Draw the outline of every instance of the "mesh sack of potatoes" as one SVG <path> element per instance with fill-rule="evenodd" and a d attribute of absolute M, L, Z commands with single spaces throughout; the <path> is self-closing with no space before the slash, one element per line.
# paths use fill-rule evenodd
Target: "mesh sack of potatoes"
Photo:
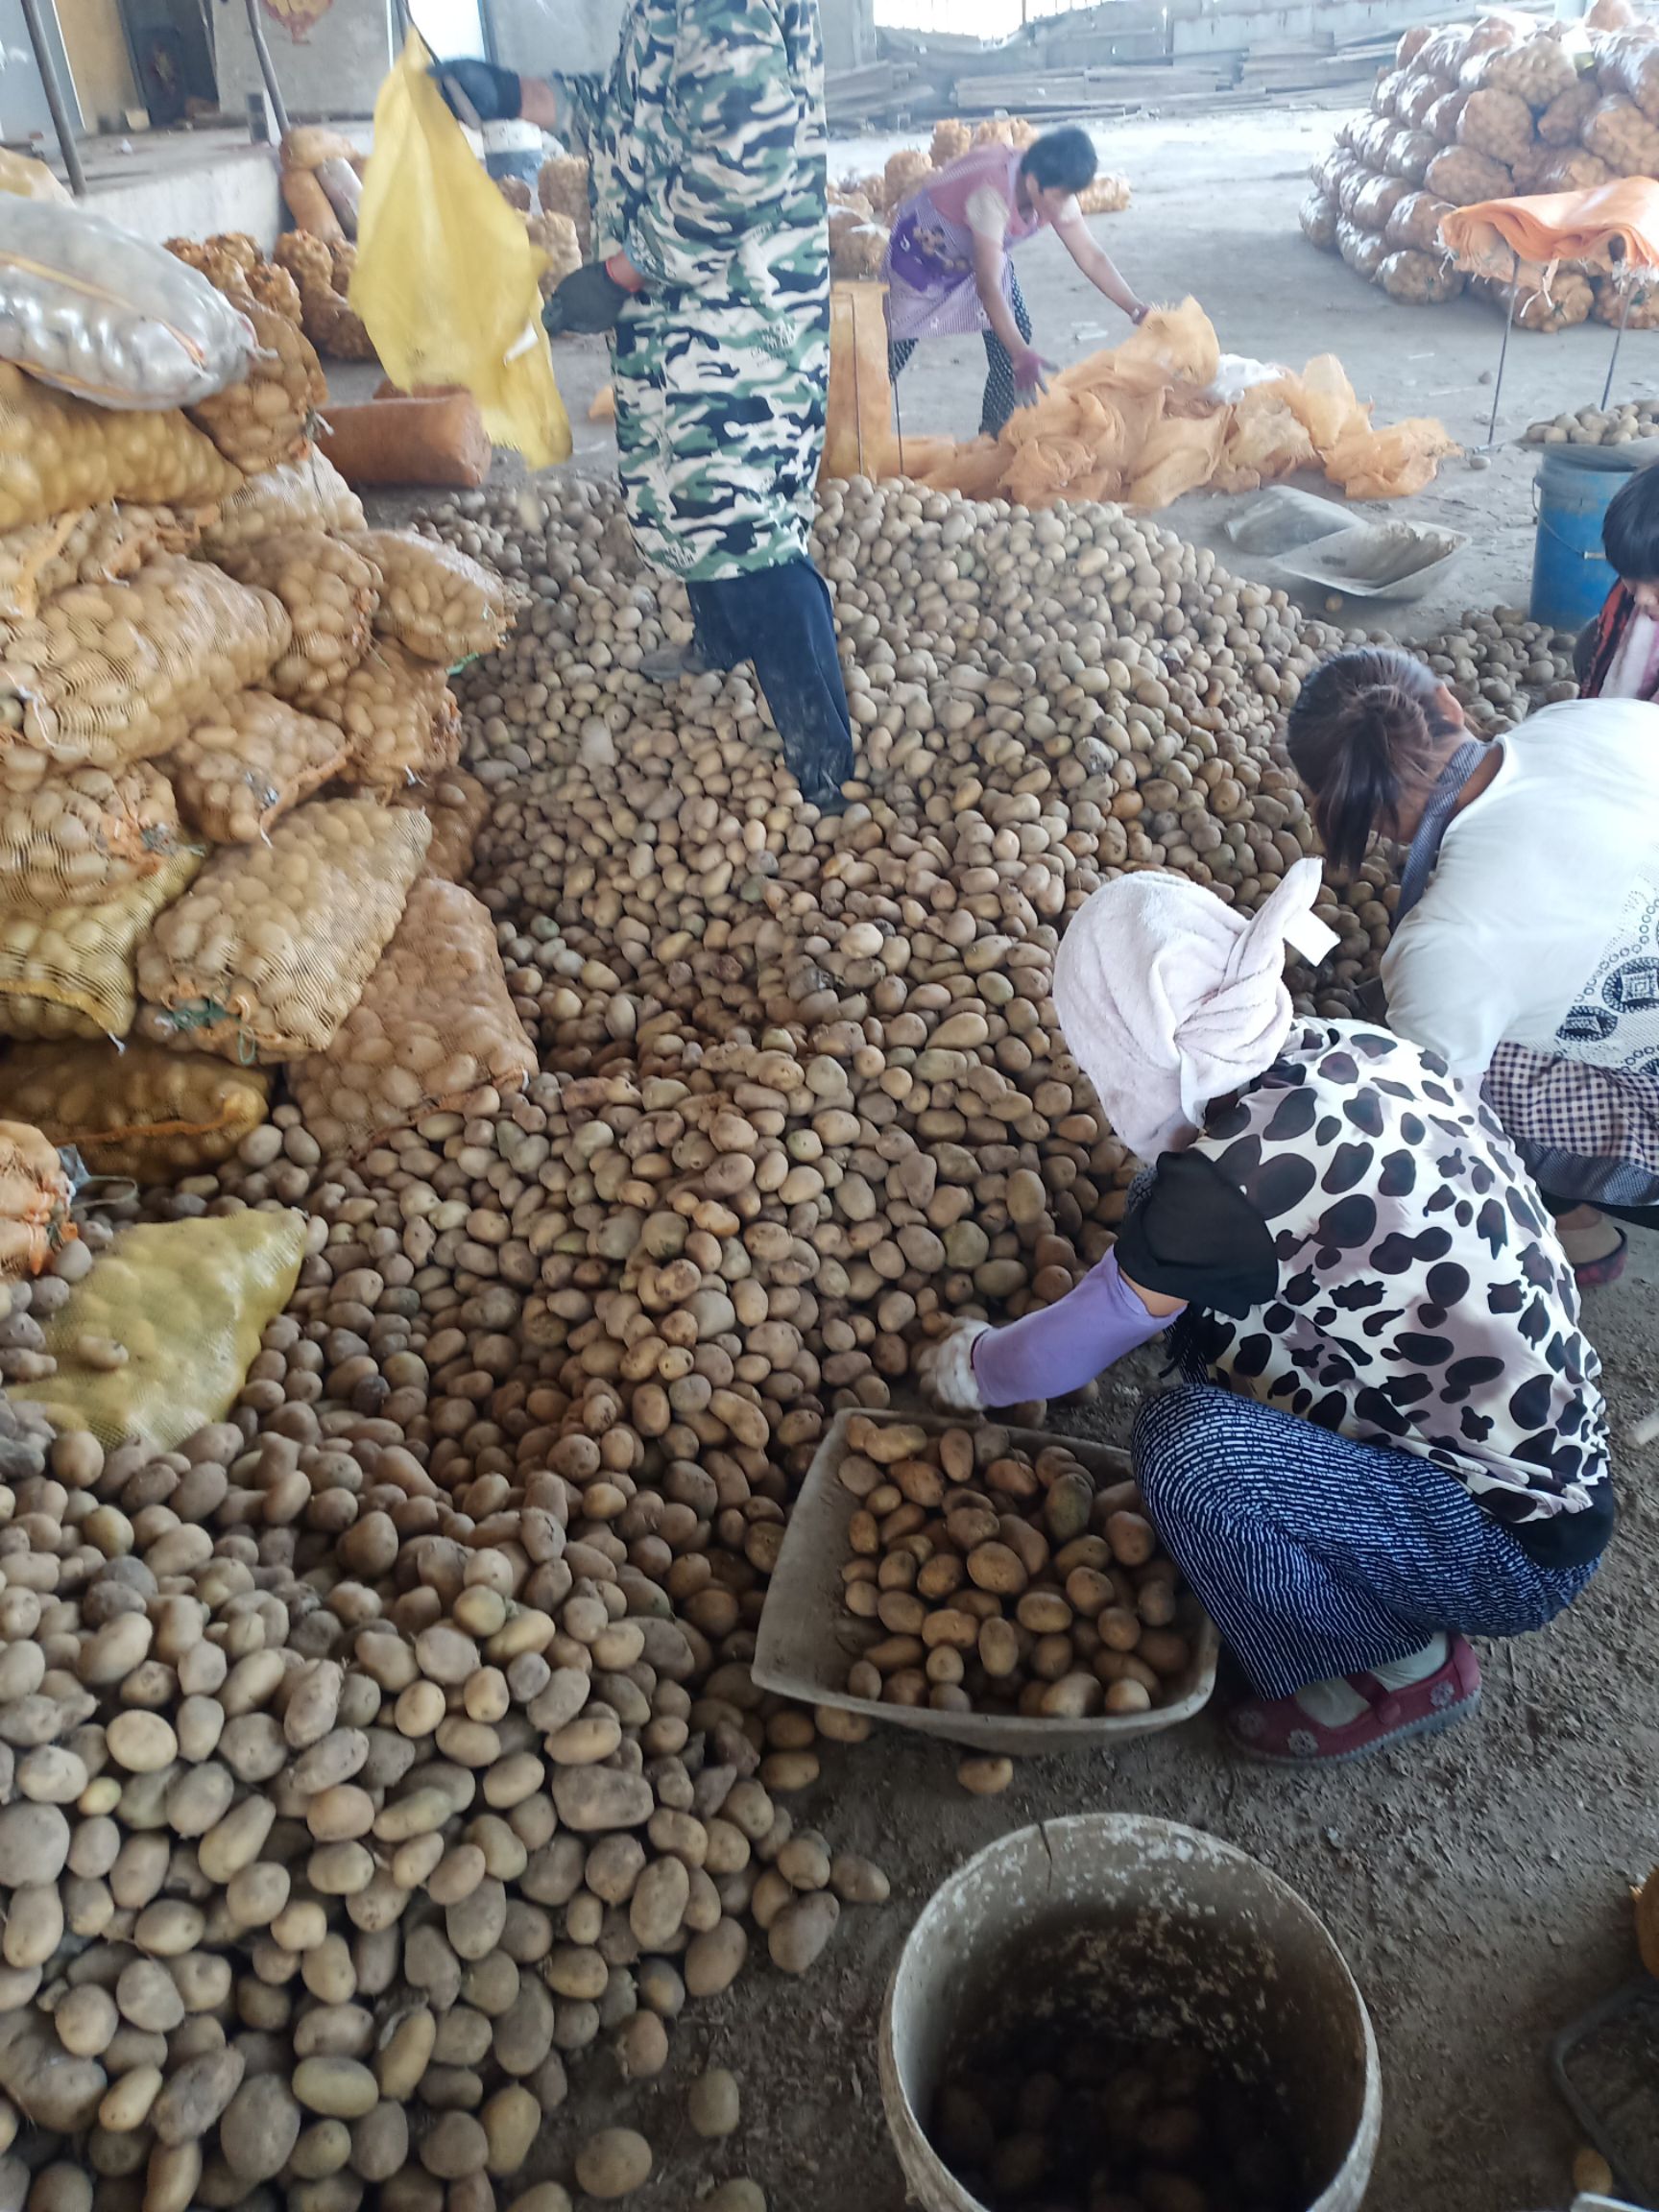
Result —
<path fill-rule="evenodd" d="M 204 507 L 222 500 L 241 485 L 241 476 L 180 411 L 111 411 L 47 389 L 8 362 L 0 362 L 0 530 L 8 530 L 113 499 Z"/>
<path fill-rule="evenodd" d="M 459 757 L 460 721 L 443 666 L 416 657 L 391 639 L 377 640 L 343 685 L 310 703 L 310 710 L 341 726 L 350 750 L 340 775 L 344 782 L 389 797 L 413 782 L 423 783 L 455 765 Z"/>
<path fill-rule="evenodd" d="M 438 540 L 407 532 L 373 530 L 349 534 L 344 541 L 377 570 L 382 581 L 373 619 L 374 631 L 422 659 L 452 666 L 465 659 L 498 649 L 512 626 L 517 597 L 497 572 Z"/>
<path fill-rule="evenodd" d="M 218 698 L 259 682 L 289 643 L 289 619 L 277 599 L 245 587 L 207 564 L 163 555 L 137 571 L 130 582 L 78 586 L 49 601 L 35 621 L 12 625 L 0 653 L 0 785 L 29 789 L 54 766 L 111 766 L 169 751 Z"/>
<path fill-rule="evenodd" d="M 1557 38 L 1545 35 L 1491 54 L 1485 76 L 1486 86 L 1516 94 L 1533 109 L 1542 110 L 1575 84 L 1578 76 L 1574 60 Z"/>
<path fill-rule="evenodd" d="M 367 533 L 349 541 L 316 529 L 294 529 L 223 551 L 217 558 L 238 582 L 273 594 L 286 610 L 291 629 L 290 644 L 263 678 L 264 686 L 283 699 L 307 704 L 341 685 L 367 649 L 381 586 L 379 567 L 369 552 Z"/>
<path fill-rule="evenodd" d="M 1396 68 L 1380 75 L 1373 91 L 1370 106 L 1374 113 L 1391 117 L 1395 115 L 1400 98 L 1408 81 L 1402 70 Z"/>
<path fill-rule="evenodd" d="M 538 1068 L 536 1052 L 511 1002 L 489 910 L 460 885 L 426 874 L 412 886 L 402 918 L 358 1001 L 326 1050 L 295 1063 L 288 1071 L 288 1084 L 307 1129 L 327 1156 L 354 1157 L 382 1136 L 414 1125 L 434 1111 L 494 1112 L 502 1095 L 521 1092 Z"/>
<path fill-rule="evenodd" d="M 0 1035 L 17 1039 L 126 1038 L 135 1019 L 134 951 L 163 908 L 186 888 L 202 864 L 202 854 L 185 850 L 154 875 L 130 882 L 101 902 L 32 913 L 0 913 Z"/>
<path fill-rule="evenodd" d="M 1337 146 L 1310 169 L 1310 180 L 1314 189 L 1333 201 L 1338 199 L 1343 182 L 1360 167 L 1350 150 Z"/>
<path fill-rule="evenodd" d="M 1442 148 L 1450 148 L 1457 144 L 1457 133 L 1463 109 L 1469 95 L 1460 90 L 1444 95 L 1430 108 L 1423 126 L 1436 140 Z"/>
<path fill-rule="evenodd" d="M 1421 185 L 1431 164 L 1439 150 L 1438 141 L 1427 131 L 1402 128 L 1396 131 L 1390 143 L 1385 165 L 1389 173 L 1405 180 L 1408 184 Z"/>
<path fill-rule="evenodd" d="M 894 211 L 932 175 L 932 164 L 926 153 L 915 148 L 902 148 L 888 157 L 883 167 L 884 204 L 889 211 Z"/>
<path fill-rule="evenodd" d="M 1407 249 L 1390 252 L 1378 267 L 1375 277 L 1389 297 L 1407 304 L 1436 304 L 1456 297 L 1464 289 L 1465 277 L 1444 255 Z"/>
<path fill-rule="evenodd" d="M 1420 73 L 1431 75 L 1454 84 L 1467 56 L 1468 38 L 1473 26 L 1468 23 L 1452 23 L 1435 30 L 1416 57 L 1416 66 Z"/>
<path fill-rule="evenodd" d="M 1384 232 L 1385 243 L 1394 251 L 1407 250 L 1426 253 L 1441 252 L 1440 225 L 1443 218 L 1451 209 L 1451 204 L 1428 191 L 1411 193 L 1396 205 Z"/>
<path fill-rule="evenodd" d="M 1303 234 L 1321 251 L 1334 252 L 1339 212 L 1336 203 L 1314 189 L 1306 195 L 1299 211 L 1299 222 Z"/>
<path fill-rule="evenodd" d="M 1514 311 L 1516 327 L 1543 333 L 1553 333 L 1584 323 L 1590 315 L 1595 300 L 1589 279 L 1578 271 L 1560 267 L 1549 273 L 1539 263 L 1522 263 Z M 1509 311 L 1510 279 L 1479 276 L 1469 278 L 1469 293 L 1505 314 Z"/>
<path fill-rule="evenodd" d="M 70 1178 L 54 1142 L 37 1127 L 20 1118 L 0 1121 L 0 1278 L 11 1279 L 39 1274 L 62 1244 L 77 1236 L 70 1215 L 73 1192 Z"/>
<path fill-rule="evenodd" d="M 424 874 L 462 883 L 470 876 L 477 834 L 492 805 L 491 790 L 471 775 L 457 769 L 439 774 L 430 785 L 409 785 L 391 799 L 394 805 L 422 807 L 433 830 L 424 864 Z"/>
<path fill-rule="evenodd" d="M 1458 143 L 1511 166 L 1533 145 L 1532 110 L 1517 95 L 1493 88 L 1472 91 L 1458 123 Z"/>
<path fill-rule="evenodd" d="M 581 243 L 574 221 L 564 215 L 539 210 L 528 214 L 526 228 L 532 246 L 544 256 L 544 265 L 539 275 L 539 285 L 544 300 L 567 276 L 581 267 L 583 258 Z"/>
<path fill-rule="evenodd" d="M 1593 301 L 1592 314 L 1596 320 L 1606 325 L 1643 330 L 1659 329 L 1659 286 L 1632 279 L 1623 286 L 1614 277 L 1602 276 L 1592 279 Z"/>
<path fill-rule="evenodd" d="M 203 532 L 203 549 L 210 559 L 292 528 L 319 529 L 334 533 L 363 529 L 366 518 L 362 503 L 324 454 L 312 447 L 298 459 L 252 477 L 221 506 L 218 516 Z"/>
<path fill-rule="evenodd" d="M 1599 103 L 1601 94 L 1595 76 L 1586 76 L 1552 100 L 1537 118 L 1536 127 L 1538 136 L 1545 145 L 1559 148 L 1571 147 L 1579 143 L 1584 125 Z"/>
<path fill-rule="evenodd" d="M 1355 212 L 1361 195 L 1377 179 L 1377 173 L 1361 167 L 1356 167 L 1343 178 L 1336 195 L 1339 213 L 1346 221 L 1355 222 Z"/>
<path fill-rule="evenodd" d="M 1600 156 L 1620 176 L 1659 176 L 1659 130 L 1631 100 L 1615 94 L 1599 101 L 1583 126 L 1582 142 L 1586 150 Z"/>
<path fill-rule="evenodd" d="M 327 386 L 314 348 L 300 327 L 243 290 L 228 295 L 253 326 L 258 345 L 245 377 L 190 409 L 190 420 L 207 434 L 222 456 L 249 476 L 294 459 L 304 450 L 319 412 L 327 401 Z"/>
<path fill-rule="evenodd" d="M 276 245 L 276 260 L 291 276 L 299 290 L 304 334 L 321 352 L 347 360 L 371 360 L 375 357 L 363 322 L 349 305 L 347 295 L 355 250 L 346 245 L 334 246 L 300 230 L 284 232 Z"/>
<path fill-rule="evenodd" d="M 14 1046 L 0 1063 L 0 1113 L 34 1122 L 58 1147 L 76 1149 L 91 1173 L 153 1183 L 168 1181 L 224 1162 L 267 1116 L 271 1079 L 263 1070 L 234 1068 L 213 1056 L 143 1044 L 83 1041 Z"/>
<path fill-rule="evenodd" d="M 264 690 L 246 690 L 214 709 L 168 757 L 167 765 L 182 818 L 201 835 L 214 844 L 245 844 L 259 841 L 280 818 L 339 772 L 350 750 L 344 733 L 334 724 L 298 709 Z"/>
<path fill-rule="evenodd" d="M 366 799 L 313 800 L 276 823 L 265 844 L 222 849 L 210 858 L 189 892 L 162 916 L 139 950 L 138 981 L 146 1004 L 142 1034 L 158 1043 L 177 1038 L 249 1065 L 254 1057 L 281 1063 L 325 1049 L 350 1010 L 397 926 L 430 839 L 429 824 L 417 811 L 384 808 Z"/>
<path fill-rule="evenodd" d="M 157 873 L 183 844 L 175 794 L 166 777 L 148 763 L 132 762 L 112 771 L 88 766 L 50 776 L 29 792 L 0 791 L 0 909 L 43 911 L 102 901 L 136 878 Z"/>
<path fill-rule="evenodd" d="M 574 224 L 585 259 L 591 248 L 591 219 L 589 198 L 589 165 L 582 156 L 551 156 L 542 163 L 538 178 L 538 198 L 544 212 L 565 216 Z"/>
<path fill-rule="evenodd" d="M 1631 99 L 1651 120 L 1659 121 L 1659 48 L 1650 32 L 1618 34 L 1599 40 L 1597 57 L 1597 75 L 1603 89 L 1622 93 Z"/>
<path fill-rule="evenodd" d="M 1378 175 L 1370 177 L 1353 197 L 1350 218 L 1358 228 L 1382 234 L 1394 209 L 1407 194 L 1409 188 L 1402 179 L 1392 176 Z"/>
<path fill-rule="evenodd" d="M 1471 148 L 1457 146 L 1444 149 L 1430 166 L 1426 178 L 1427 188 L 1458 207 L 1509 195 L 1513 181 L 1508 167 Z"/>
<path fill-rule="evenodd" d="M 60 1433 L 88 1431 L 108 1449 L 128 1440 L 166 1453 L 230 1412 L 268 1326 L 293 1297 L 305 1246 L 306 1215 L 295 1208 L 283 1207 L 180 1220 L 134 1223 L 125 1228 L 42 1328 L 57 1371 L 42 1382 L 20 1386 L 17 1393 L 40 1407 Z"/>
<path fill-rule="evenodd" d="M 1385 156 L 1396 128 L 1388 116 L 1367 116 L 1354 134 L 1352 142 L 1353 151 L 1362 166 L 1376 174 L 1383 168 Z"/>
<path fill-rule="evenodd" d="M 1591 189 L 1612 181 L 1614 173 L 1601 157 L 1579 147 L 1551 148 L 1540 145 L 1533 148 L 1515 166 L 1515 187 L 1519 194 L 1545 194 Z"/>
<path fill-rule="evenodd" d="M 1096 176 L 1077 197 L 1081 212 L 1087 216 L 1098 216 L 1121 211 L 1131 205 L 1132 190 L 1127 178 L 1105 172 Z"/>
<path fill-rule="evenodd" d="M 158 552 L 190 553 L 199 541 L 204 515 L 212 512 L 110 504 L 70 513 L 0 536 L 0 617 L 8 621 L 34 618 L 43 602 L 77 584 L 114 582 L 130 575 Z"/>
<path fill-rule="evenodd" d="M 1395 118 L 1398 123 L 1415 130 L 1428 129 L 1428 117 L 1445 92 L 1445 87 L 1434 78 L 1413 76 L 1396 104 Z"/>
<path fill-rule="evenodd" d="M 1336 227 L 1336 250 L 1346 265 L 1367 279 L 1374 276 L 1388 250 L 1381 233 L 1344 218 L 1340 218 Z"/>
<path fill-rule="evenodd" d="M 935 124 L 929 149 L 930 160 L 934 168 L 943 168 L 968 153 L 972 144 L 972 132 L 967 124 L 955 118 L 944 118 Z"/>

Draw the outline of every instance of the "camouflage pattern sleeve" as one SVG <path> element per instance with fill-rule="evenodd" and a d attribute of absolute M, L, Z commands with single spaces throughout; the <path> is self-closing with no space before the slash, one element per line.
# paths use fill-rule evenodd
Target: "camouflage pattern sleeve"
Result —
<path fill-rule="evenodd" d="M 729 252 L 740 239 L 775 230 L 784 221 L 797 156 L 798 104 L 781 19 L 772 0 L 679 0 L 661 131 L 651 141 L 651 169 L 627 236 L 630 255 L 644 274 L 667 283 L 695 283 L 710 251 Z"/>

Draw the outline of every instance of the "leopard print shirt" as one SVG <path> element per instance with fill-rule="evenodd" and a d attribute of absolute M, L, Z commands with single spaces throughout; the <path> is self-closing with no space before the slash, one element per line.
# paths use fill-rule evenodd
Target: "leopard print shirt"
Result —
<path fill-rule="evenodd" d="M 1607 1444 L 1597 1355 L 1580 1330 L 1575 1279 L 1536 1194 L 1495 1118 L 1453 1080 L 1438 1057 L 1365 1024 L 1308 1022 L 1293 1030 L 1274 1067 L 1234 1103 L 1214 1110 L 1196 1145 L 1264 1218 L 1280 1263 L 1278 1295 L 1239 1319 L 1193 1310 L 1194 1347 L 1227 1386 L 1359 1441 L 1385 1443 L 1425 1456 L 1460 1481 L 1486 1512 L 1510 1525 L 1583 1510 L 1607 1476 Z"/>

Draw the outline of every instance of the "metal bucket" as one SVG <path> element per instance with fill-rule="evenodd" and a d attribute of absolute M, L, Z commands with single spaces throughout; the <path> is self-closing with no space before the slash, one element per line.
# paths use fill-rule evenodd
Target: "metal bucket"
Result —
<path fill-rule="evenodd" d="M 986 1847 L 937 1888 L 903 1946 L 883 2010 L 879 2060 L 885 2112 L 912 2199 L 927 2212 L 986 2212 L 935 2153 L 925 2131 L 938 2086 L 968 2022 L 989 2025 L 1081 2008 L 1106 2015 L 1129 2037 L 1175 2034 L 1241 2059 L 1282 2089 L 1289 2129 L 1311 2194 L 1309 2212 L 1358 2212 L 1369 2179 L 1381 2127 L 1381 2075 L 1373 2032 L 1363 2001 L 1333 1938 L 1308 1904 L 1262 1865 L 1219 1839 L 1178 1824 L 1131 1815 L 1081 1815 L 1024 1829 Z"/>

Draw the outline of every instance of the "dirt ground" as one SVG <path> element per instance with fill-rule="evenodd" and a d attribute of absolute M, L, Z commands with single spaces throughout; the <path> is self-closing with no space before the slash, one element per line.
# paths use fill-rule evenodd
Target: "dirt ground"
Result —
<path fill-rule="evenodd" d="M 762 2183 L 774 2212 L 899 2212 L 904 2187 L 881 2120 L 875 2045 L 885 1983 L 909 1924 L 938 1880 L 987 1840 L 1028 1821 L 1086 1808 L 1137 1812 L 1195 1823 L 1254 1853 L 1307 1895 L 1335 1933 L 1371 2009 L 1384 2065 L 1384 2123 L 1371 2212 L 1541 2212 L 1567 2202 L 1577 2132 L 1551 2089 L 1547 2060 L 1553 2036 L 1635 1970 L 1627 1886 L 1659 1859 L 1658 1456 L 1622 1447 L 1618 1462 L 1623 1526 L 1603 1571 L 1580 1604 L 1546 1633 L 1485 1651 L 1485 1705 L 1475 1723 L 1365 1767 L 1292 1778 L 1233 1759 L 1210 1719 L 1120 1754 L 1025 1765 L 1007 1795 L 979 1801 L 957 1789 L 951 1753 L 892 1731 L 854 1750 L 827 1745 L 823 1779 L 791 1809 L 834 1842 L 877 1857 L 894 1883 L 885 1911 L 849 1911 L 818 1970 L 792 1983 L 761 1961 L 717 2005 L 691 2009 L 661 2082 L 623 2091 L 608 2059 L 578 2073 L 571 2116 L 640 2126 L 659 2151 L 658 2178 L 631 2201 L 641 2212 L 688 2212 L 716 2180 L 746 2171 Z M 1197 295 L 1231 350 L 1294 362 L 1334 349 L 1384 420 L 1431 412 L 1472 444 L 1483 438 L 1502 325 L 1482 307 L 1402 308 L 1301 240 L 1295 218 L 1307 164 L 1326 147 L 1335 111 L 1314 108 L 1166 123 L 1149 118 L 1099 127 L 1103 161 L 1132 177 L 1135 205 L 1097 229 L 1146 296 Z M 1455 461 L 1410 512 L 1454 522 L 1475 539 L 1448 592 L 1388 624 L 1404 638 L 1425 635 L 1463 607 L 1526 601 L 1531 551 L 1531 454 L 1506 446 L 1480 471 Z M 1647 1241 L 1627 1280 L 1591 1304 L 1618 1434 L 1653 1407 L 1659 1240 Z M 1599 398 L 1611 334 L 1596 326 L 1513 341 L 1501 431 L 1514 438 L 1533 417 Z M 1040 347 L 1065 359 L 1112 341 L 1123 327 L 1048 237 L 1021 255 Z M 974 431 L 983 355 L 974 341 L 923 348 L 902 389 L 909 427 Z M 718 2151 L 698 2144 L 684 2119 L 683 2087 L 704 2063 L 735 2069 L 745 2097 L 741 2132 Z M 557 349 L 583 463 L 602 467 L 612 442 L 582 419 L 606 372 L 602 347 L 580 341 Z M 1659 390 L 1659 339 L 1627 337 L 1618 389 L 1625 397 Z M 1122 1435 L 1137 1393 L 1118 1381 L 1072 1420 L 1093 1434 Z M 1214 541 L 1234 502 L 1198 495 L 1165 518 L 1187 534 Z M 831 174 L 873 169 L 896 140 L 836 146 Z M 546 2143 L 545 2172 L 567 2175 L 564 2129 Z"/>

